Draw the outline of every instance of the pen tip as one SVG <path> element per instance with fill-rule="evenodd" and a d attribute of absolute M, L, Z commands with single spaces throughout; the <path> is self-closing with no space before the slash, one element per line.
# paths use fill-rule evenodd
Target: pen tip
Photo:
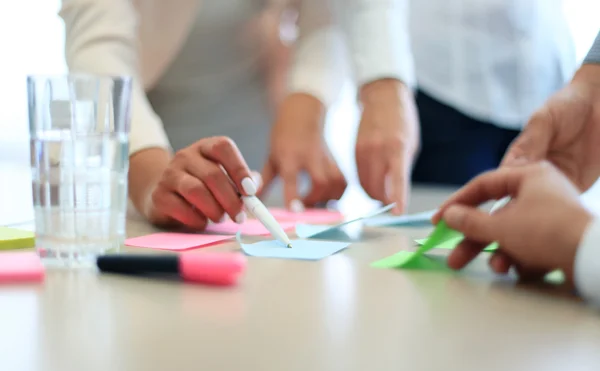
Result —
<path fill-rule="evenodd" d="M 292 248 L 292 245 L 291 244 L 287 244 L 287 248 Z"/>

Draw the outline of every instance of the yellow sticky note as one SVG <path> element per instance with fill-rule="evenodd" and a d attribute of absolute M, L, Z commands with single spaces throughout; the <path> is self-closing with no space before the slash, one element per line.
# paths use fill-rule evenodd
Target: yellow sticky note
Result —
<path fill-rule="evenodd" d="M 31 248 L 35 247 L 35 236 L 34 232 L 4 227 L 0 227 L 0 250 L 7 250 L 18 249 Z"/>

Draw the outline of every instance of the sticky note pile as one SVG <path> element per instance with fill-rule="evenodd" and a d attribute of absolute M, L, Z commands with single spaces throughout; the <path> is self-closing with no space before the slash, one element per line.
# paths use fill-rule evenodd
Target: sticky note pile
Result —
<path fill-rule="evenodd" d="M 229 234 L 234 235 L 238 232 L 240 232 L 244 235 L 259 236 L 265 236 L 270 234 L 270 233 L 261 222 L 255 219 L 250 219 L 240 225 L 232 221 L 227 221 L 220 223 L 207 225 L 206 232 L 218 234 Z M 295 225 L 294 222 L 287 221 L 285 222 L 280 222 L 280 226 L 287 232 L 293 230 Z"/>
<path fill-rule="evenodd" d="M 344 226 L 354 222 L 384 213 L 390 210 L 394 205 L 392 204 L 379 209 L 364 216 L 345 221 L 332 226 L 301 224 L 296 225 L 296 234 L 300 239 L 292 240 L 292 248 L 288 248 L 278 241 L 272 240 L 258 242 L 251 244 L 246 244 L 242 242 L 240 233 L 237 234 L 237 239 L 246 254 L 252 256 L 276 258 L 288 259 L 311 260 L 318 260 L 336 253 L 348 247 L 350 243 L 331 240 L 335 233 Z"/>
<path fill-rule="evenodd" d="M 432 210 L 413 214 L 403 215 L 380 215 L 369 219 L 365 221 L 365 225 L 372 227 L 426 227 L 431 226 L 431 219 L 438 210 Z"/>
<path fill-rule="evenodd" d="M 232 238 L 232 236 L 222 235 L 214 235 L 187 233 L 156 233 L 148 235 L 134 238 L 130 238 L 125 241 L 125 246 L 147 248 L 163 250 L 178 251 L 184 251 L 214 244 Z"/>
<path fill-rule="evenodd" d="M 401 252 L 373 263 L 372 264 L 373 267 L 382 268 L 403 268 L 408 269 L 421 267 L 424 263 L 422 258 L 428 259 L 423 255 L 428 251 L 433 249 L 437 246 L 457 239 L 461 234 L 449 228 L 443 220 L 436 227 L 432 233 L 415 252 Z"/>
<path fill-rule="evenodd" d="M 243 251 L 248 255 L 258 257 L 278 258 L 283 259 L 312 260 L 319 260 L 336 253 L 348 247 L 349 243 L 330 241 L 304 240 L 298 239 L 291 240 L 292 248 L 288 248 L 278 241 L 271 240 L 261 241 L 253 243 L 243 243 L 240 233 L 236 237 L 238 242 L 241 246 Z"/>
<path fill-rule="evenodd" d="M 345 226 L 362 220 L 367 220 L 387 212 L 393 208 L 394 204 L 390 204 L 374 211 L 366 215 L 347 220 L 335 225 L 324 225 L 302 224 L 296 225 L 296 233 L 298 237 L 309 239 L 307 238 L 315 239 L 319 238 L 324 239 L 331 239 L 336 237 L 335 233 Z"/>
<path fill-rule="evenodd" d="M 440 249 L 447 249 L 451 250 L 457 247 L 464 238 L 464 237 L 461 233 L 455 237 L 445 241 L 436 245 L 435 248 Z M 488 252 L 492 252 L 498 249 L 498 244 L 495 242 L 485 247 L 484 251 Z M 422 245 L 426 243 L 428 239 L 422 239 L 414 241 L 419 245 Z"/>
<path fill-rule="evenodd" d="M 238 240 L 246 255 L 287 259 L 317 260 L 336 253 L 350 245 L 346 242 L 334 241 L 336 232 L 342 227 L 351 223 L 376 216 L 388 211 L 395 205 L 388 205 L 364 216 L 345 221 L 335 225 L 322 225 L 322 223 L 330 223 L 343 220 L 343 214 L 328 210 L 310 209 L 300 213 L 296 213 L 281 209 L 271 209 L 271 212 L 286 232 L 295 229 L 299 239 L 292 240 L 292 248 L 284 247 L 279 241 L 273 240 L 261 241 L 254 243 L 243 243 L 240 235 L 255 236 L 263 236 L 271 234 L 258 220 L 249 220 L 241 225 L 235 223 L 231 221 L 209 225 L 204 234 L 184 233 L 157 233 L 145 236 L 127 239 L 125 243 L 127 246 L 176 251 L 184 251 L 210 245 L 232 239 L 236 233 Z M 300 221 L 313 223 L 315 224 L 296 224 Z"/>
<path fill-rule="evenodd" d="M 169 232 L 149 234 L 145 236 L 127 239 L 125 242 L 125 246 L 175 251 L 184 251 L 199 248 L 232 239 L 236 233 L 241 232 L 241 234 L 249 236 L 266 236 L 271 233 L 257 220 L 251 219 L 240 225 L 232 221 L 227 221 L 220 223 L 211 224 L 207 226 L 205 233 L 173 233 Z M 281 227 L 287 232 L 293 231 L 296 224 L 299 220 L 315 223 L 330 223 L 344 218 L 341 213 L 328 210 L 314 209 L 309 209 L 300 213 L 296 213 L 281 209 L 271 209 L 272 214 L 279 222 Z"/>
<path fill-rule="evenodd" d="M 16 249 L 31 248 L 35 247 L 35 234 L 30 231 L 15 229 L 14 228 L 0 227 L 0 250 L 7 250 Z"/>
<path fill-rule="evenodd" d="M 289 210 L 278 208 L 270 208 L 269 210 L 275 219 L 280 222 L 296 222 L 318 224 L 329 224 L 338 222 L 345 217 L 340 212 L 324 209 L 319 209 L 315 208 L 306 210 L 298 213 L 289 211 Z"/>

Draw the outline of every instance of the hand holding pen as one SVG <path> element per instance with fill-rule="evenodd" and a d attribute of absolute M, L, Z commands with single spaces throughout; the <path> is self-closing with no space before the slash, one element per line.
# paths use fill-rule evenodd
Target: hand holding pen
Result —
<path fill-rule="evenodd" d="M 145 179 L 139 179 L 143 175 L 135 176 L 136 164 L 135 155 L 131 161 L 131 188 L 133 193 L 140 185 L 136 183 L 155 184 L 151 187 L 143 186 L 145 195 L 132 195 L 132 200 L 137 199 L 136 208 L 151 222 L 158 225 L 181 225 L 197 231 L 204 230 L 209 221 L 220 222 L 227 213 L 234 222 L 243 223 L 246 219 L 243 202 L 238 195 L 252 196 L 256 194 L 258 185 L 238 148 L 232 140 L 226 137 L 212 137 L 202 139 L 188 147 L 176 152 L 170 161 L 161 166 L 161 161 L 156 161 L 157 180 L 148 179 L 149 175 L 144 175 Z"/>

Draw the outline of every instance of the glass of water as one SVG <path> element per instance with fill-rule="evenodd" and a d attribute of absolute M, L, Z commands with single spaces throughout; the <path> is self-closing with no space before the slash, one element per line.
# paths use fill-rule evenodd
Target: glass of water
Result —
<path fill-rule="evenodd" d="M 36 245 L 39 254 L 44 258 L 70 264 L 91 261 L 98 255 L 111 251 L 118 251 L 125 238 L 127 195 L 128 152 L 130 120 L 131 78 L 84 75 L 66 75 L 62 76 L 29 76 L 27 80 L 31 155 L 32 186 L 35 214 Z"/>

